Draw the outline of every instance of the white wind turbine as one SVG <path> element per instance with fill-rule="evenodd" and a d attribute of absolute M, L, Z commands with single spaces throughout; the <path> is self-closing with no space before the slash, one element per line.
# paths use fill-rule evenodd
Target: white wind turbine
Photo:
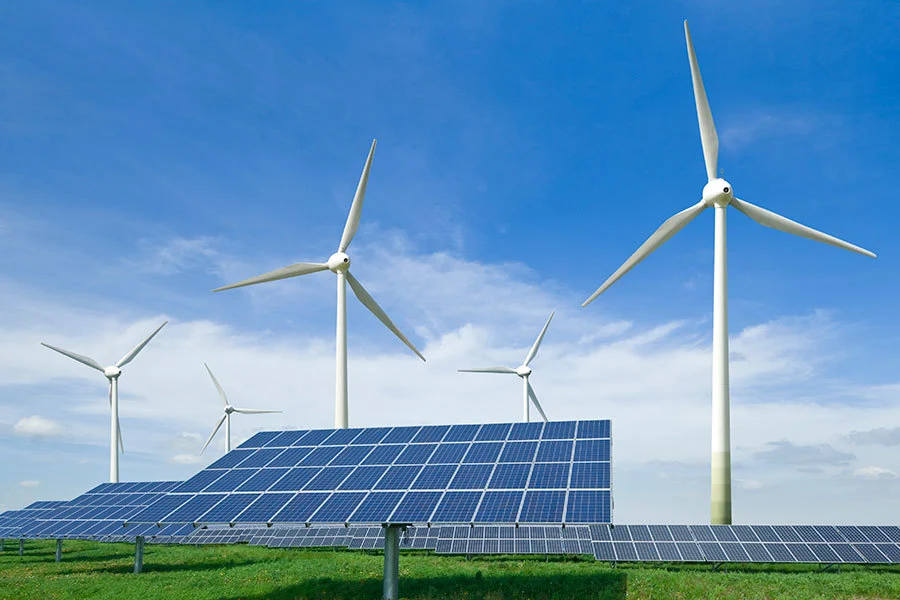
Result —
<path fill-rule="evenodd" d="M 133 360 L 137 355 L 167 323 L 167 320 L 140 343 L 113 365 L 104 368 L 98 362 L 91 358 L 41 342 L 42 345 L 101 372 L 109 380 L 109 395 L 111 414 L 110 478 L 110 482 L 119 482 L 119 462 L 118 449 L 124 454 L 124 449 L 118 415 L 118 379 L 121 374 L 121 368 Z"/>
<path fill-rule="evenodd" d="M 496 367 L 491 367 L 467 369 L 461 369 L 457 372 L 488 373 L 515 374 L 523 380 L 523 422 L 530 422 L 530 408 L 529 397 L 540 413 L 545 423 L 548 419 L 540 404 L 530 383 L 529 378 L 533 371 L 529 366 L 536 355 L 552 319 L 554 315 L 555 311 L 550 314 L 548 319 L 528 353 L 520 366 L 516 368 L 504 367 L 500 366 Z"/>
<path fill-rule="evenodd" d="M 271 281 L 283 279 L 329 270 L 337 275 L 336 369 L 335 418 L 335 428 L 348 428 L 346 301 L 346 283 L 348 283 L 359 301 L 418 356 L 424 361 L 424 357 L 418 350 L 394 324 L 387 315 L 349 270 L 351 262 L 346 252 L 358 229 L 368 179 L 377 140 L 373 140 L 351 207 L 337 252 L 331 255 L 326 263 L 298 263 L 213 290 L 216 292 Z"/>
<path fill-rule="evenodd" d="M 204 364 L 220 396 L 224 403 L 224 413 L 217 422 L 211 434 L 206 442 L 200 452 L 201 456 L 224 422 L 226 427 L 225 433 L 226 439 L 226 453 L 231 451 L 231 413 L 252 414 L 281 413 L 283 411 L 275 410 L 267 410 L 238 408 L 231 406 L 223 389 L 206 363 Z"/>
<path fill-rule="evenodd" d="M 730 205 L 761 225 L 873 257 L 874 253 L 834 237 L 805 226 L 734 196 L 731 183 L 717 177 L 718 139 L 701 76 L 688 25 L 686 20 L 684 26 L 702 145 L 708 180 L 703 189 L 700 201 L 666 220 L 583 304 L 587 305 L 625 274 L 684 227 L 708 207 L 715 208 L 713 329 L 712 412 L 711 503 L 711 523 L 716 524 L 728 524 L 732 523 L 728 349 L 727 305 L 726 226 L 726 209 Z"/>

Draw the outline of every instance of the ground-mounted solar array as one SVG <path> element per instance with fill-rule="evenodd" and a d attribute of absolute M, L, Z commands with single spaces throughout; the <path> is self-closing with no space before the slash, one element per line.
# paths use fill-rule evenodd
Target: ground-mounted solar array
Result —
<path fill-rule="evenodd" d="M 565 422 L 438 426 L 269 432 L 261 432 L 167 494 L 165 498 L 128 518 L 128 523 L 277 524 L 395 524 L 470 523 L 477 524 L 556 523 L 607 523 L 611 521 L 610 421 L 571 421 Z"/>
<path fill-rule="evenodd" d="M 774 563 L 900 563 L 900 528 L 894 526 L 748 525 L 619 525 L 615 526 L 591 526 L 593 553 L 597 560 L 616 562 L 747 562 Z"/>
<path fill-rule="evenodd" d="M 0 514 L 0 538 L 11 538 L 18 537 L 23 528 L 30 527 L 36 520 L 52 513 L 59 508 L 68 504 L 64 501 L 39 501 L 31 504 L 22 509 L 14 511 L 8 511 Z"/>
<path fill-rule="evenodd" d="M 27 524 L 23 524 L 17 532 L 19 538 L 81 539 L 108 539 L 117 541 L 133 541 L 137 535 L 176 535 L 178 530 L 191 531 L 183 526 L 166 528 L 164 532 L 160 528 L 145 526 L 126 530 L 123 525 L 128 517 L 160 500 L 180 482 L 131 482 L 127 483 L 107 483 L 101 484 L 71 501 L 56 503 L 56 507 L 36 516 Z"/>

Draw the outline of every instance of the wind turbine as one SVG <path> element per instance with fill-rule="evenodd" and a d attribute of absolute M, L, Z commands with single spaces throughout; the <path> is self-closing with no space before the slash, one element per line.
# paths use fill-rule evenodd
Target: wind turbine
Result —
<path fill-rule="evenodd" d="M 735 197 L 731 183 L 717 177 L 718 139 L 702 80 L 687 21 L 684 26 L 704 158 L 708 179 L 700 201 L 666 220 L 581 306 L 586 306 L 615 282 L 709 207 L 715 208 L 713 333 L 711 488 L 711 524 L 732 524 L 728 351 L 726 234 L 726 209 L 730 206 L 762 225 L 875 258 L 874 253 L 781 216 L 775 213 Z"/>
<path fill-rule="evenodd" d="M 424 357 L 418 350 L 394 324 L 387 315 L 349 270 L 351 262 L 346 252 L 358 229 L 368 179 L 377 140 L 373 140 L 350 210 L 337 251 L 324 263 L 298 263 L 232 284 L 214 289 L 215 292 L 330 270 L 337 275 L 336 366 L 335 419 L 335 428 L 348 428 L 347 361 L 346 298 L 346 283 L 348 283 L 359 301 L 419 357 L 425 362 Z"/>
<path fill-rule="evenodd" d="M 556 311 L 550 313 L 550 315 L 548 319 L 528 353 L 520 366 L 516 368 L 504 367 L 500 366 L 496 367 L 491 367 L 467 369 L 461 369 L 457 372 L 488 373 L 515 374 L 519 376 L 523 381 L 523 418 L 524 422 L 530 422 L 530 408 L 529 397 L 540 413 L 545 423 L 548 419 L 540 404 L 530 383 L 529 378 L 533 371 L 529 366 L 536 355 L 552 319 Z"/>
<path fill-rule="evenodd" d="M 98 362 L 91 358 L 41 342 L 42 345 L 103 373 L 109 382 L 109 396 L 111 411 L 110 478 L 110 482 L 117 483 L 119 479 L 119 462 L 118 449 L 124 454 L 124 449 L 118 415 L 118 379 L 121 374 L 121 368 L 133 360 L 137 355 L 167 323 L 166 321 L 113 365 L 104 368 Z"/>
<path fill-rule="evenodd" d="M 283 411 L 238 408 L 231 406 L 223 389 L 206 363 L 204 364 L 220 396 L 224 403 L 224 413 L 217 422 L 213 431 L 201 450 L 201 456 L 224 422 L 226 426 L 225 434 L 226 438 L 226 453 L 231 451 L 231 413 L 254 414 L 279 413 Z"/>

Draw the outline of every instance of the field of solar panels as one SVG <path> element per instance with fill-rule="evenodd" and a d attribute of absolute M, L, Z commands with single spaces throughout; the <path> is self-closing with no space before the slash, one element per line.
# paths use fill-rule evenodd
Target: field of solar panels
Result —
<path fill-rule="evenodd" d="M 27 540 L 22 557 L 10 539 L 0 557 L 0 597 L 20 600 L 57 598 L 138 599 L 242 599 L 247 600 L 308 598 L 365 599 L 381 597 L 383 558 L 379 552 L 320 549 L 284 549 L 242 545 L 147 545 L 144 572 L 137 579 L 132 572 L 133 544 L 66 540 L 61 563 L 54 562 L 55 543 L 51 540 Z M 441 556 L 421 551 L 405 551 L 400 558 L 401 598 L 451 598 L 612 598 L 797 598 L 900 598 L 900 566 L 846 565 L 822 573 L 816 565 L 746 565 L 726 564 L 714 572 L 710 565 L 693 565 L 621 563 L 614 567 L 590 557 L 509 556 Z"/>

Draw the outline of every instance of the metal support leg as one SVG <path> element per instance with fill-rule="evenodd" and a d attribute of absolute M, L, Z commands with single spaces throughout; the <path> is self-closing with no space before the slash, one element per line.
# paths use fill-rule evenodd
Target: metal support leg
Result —
<path fill-rule="evenodd" d="M 57 563 L 61 562 L 62 556 L 62 548 L 63 540 L 61 539 L 57 539 L 56 549 L 55 560 Z"/>
<path fill-rule="evenodd" d="M 397 600 L 399 596 L 399 539 L 400 527 L 393 525 L 384 526 L 384 573 L 383 596 L 384 600 Z"/>
<path fill-rule="evenodd" d="M 138 574 L 142 572 L 143 563 L 144 543 L 144 536 L 137 536 L 135 539 L 135 548 L 134 571 L 135 574 Z"/>
<path fill-rule="evenodd" d="M 5 550 L 5 539 L 0 539 L 0 552 L 4 552 Z"/>
<path fill-rule="evenodd" d="M 24 552 L 24 539 L 20 539 L 19 542 L 19 547 L 18 554 L 19 556 L 23 556 Z"/>

